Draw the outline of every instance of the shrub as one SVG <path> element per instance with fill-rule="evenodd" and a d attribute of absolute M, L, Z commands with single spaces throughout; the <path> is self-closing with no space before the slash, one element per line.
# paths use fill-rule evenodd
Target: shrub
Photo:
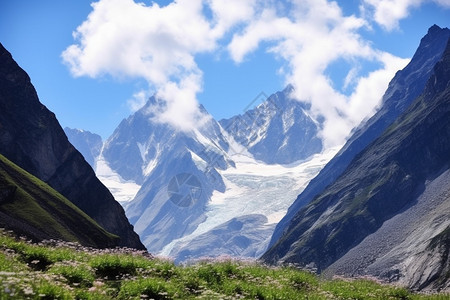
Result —
<path fill-rule="evenodd" d="M 93 282 L 95 278 L 94 275 L 94 271 L 88 265 L 80 263 L 74 262 L 67 262 L 53 265 L 48 271 L 50 273 L 63 276 L 71 285 L 83 287 L 91 287 Z"/>
<path fill-rule="evenodd" d="M 90 261 L 90 265 L 95 271 L 98 276 L 106 277 L 109 279 L 118 279 L 119 277 L 130 276 L 136 275 L 138 269 L 148 268 L 150 264 L 149 260 L 143 257 L 139 257 L 131 255 L 119 254 L 101 254 L 93 257 Z"/>
<path fill-rule="evenodd" d="M 124 282 L 121 287 L 118 297 L 120 299 L 140 299 L 143 297 L 151 299 L 173 299 L 176 292 L 173 285 L 161 279 L 155 278 L 146 278 Z"/>
<path fill-rule="evenodd" d="M 66 289 L 54 283 L 46 281 L 43 281 L 37 285 L 35 294 L 37 299 L 49 300 L 52 299 L 64 300 L 67 299 L 73 299 L 73 298 L 70 292 Z"/>

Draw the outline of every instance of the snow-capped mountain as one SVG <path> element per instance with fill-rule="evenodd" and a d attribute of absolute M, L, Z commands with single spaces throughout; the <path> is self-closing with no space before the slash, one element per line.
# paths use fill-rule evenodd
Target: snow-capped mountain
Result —
<path fill-rule="evenodd" d="M 101 179 L 107 178 L 116 190 L 128 196 L 129 203 L 125 204 L 127 215 L 151 252 L 158 252 L 174 239 L 179 238 L 194 231 L 204 218 L 204 207 L 215 190 L 225 192 L 223 180 L 217 170 L 224 169 L 235 164 L 225 155 L 229 148 L 228 142 L 217 122 L 202 108 L 204 116 L 201 127 L 197 130 L 187 132 L 179 131 L 168 125 L 155 122 L 152 108 L 161 103 L 153 96 L 146 105 L 127 119 L 122 121 L 111 137 L 106 142 L 96 167 Z M 123 192 L 124 185 L 128 185 L 128 191 Z"/>
<path fill-rule="evenodd" d="M 242 115 L 238 115 L 228 119 L 221 120 L 220 123 L 225 130 L 231 135 L 253 155 L 255 159 L 271 164 L 288 164 L 300 160 L 305 159 L 322 150 L 322 141 L 317 136 L 318 129 L 320 124 L 316 121 L 306 112 L 309 108 L 307 104 L 296 100 L 289 97 L 294 87 L 288 86 L 285 90 L 275 93 L 260 105 L 253 109 L 249 110 Z"/>
<path fill-rule="evenodd" d="M 155 121 L 154 108 L 162 103 L 153 96 L 145 106 L 121 123 L 110 138 L 106 141 L 100 154 L 97 158 L 95 168 L 97 175 L 125 208 L 128 217 L 150 252 L 163 254 L 181 260 L 225 254 L 243 257 L 257 257 L 265 251 L 276 224 L 284 215 L 296 196 L 334 154 L 335 150 L 322 153 L 322 142 L 316 137 L 320 124 L 306 113 L 306 104 L 289 98 L 292 88 L 288 87 L 284 91 L 274 94 L 246 113 L 218 123 L 201 107 L 204 117 L 197 130 L 186 132 Z M 235 225 L 242 223 L 238 231 Z"/>
<path fill-rule="evenodd" d="M 98 135 L 87 131 L 65 127 L 64 131 L 68 138 L 74 146 L 83 156 L 89 164 L 93 167 L 95 166 L 95 160 L 99 155 L 101 151 L 103 144 L 102 138 Z"/>

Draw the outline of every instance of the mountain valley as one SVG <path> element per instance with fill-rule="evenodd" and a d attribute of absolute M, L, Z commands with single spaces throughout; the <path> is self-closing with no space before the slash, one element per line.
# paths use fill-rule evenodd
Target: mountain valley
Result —
<path fill-rule="evenodd" d="M 321 137 L 324 119 L 311 113 L 311 103 L 294 99 L 294 87 L 290 85 L 268 97 L 263 93 L 248 105 L 243 113 L 218 121 L 200 104 L 195 129 L 176 128 L 158 119 L 158 113 L 167 103 L 155 94 L 139 109 L 123 120 L 106 140 L 94 133 L 80 129 L 62 128 L 55 115 L 41 103 L 28 75 L 14 60 L 10 53 L 0 44 L 0 226 L 33 240 L 58 239 L 96 248 L 126 247 L 149 252 L 178 264 L 188 264 L 209 259 L 243 259 L 275 266 L 287 266 L 317 272 L 324 277 L 371 278 L 421 291 L 450 291 L 450 85 L 450 29 L 433 25 L 422 39 L 409 64 L 392 78 L 377 111 L 353 130 L 344 145 L 328 147 Z"/>
<path fill-rule="evenodd" d="M 325 149 L 316 137 L 321 124 L 307 114 L 308 104 L 289 101 L 290 86 L 243 114 L 218 122 L 209 117 L 209 130 L 179 137 L 162 125 L 139 119 L 145 114 L 141 110 L 125 121 L 105 143 L 104 149 L 117 149 L 97 158 L 97 173 L 122 201 L 128 216 L 150 251 L 174 258 L 178 262 L 207 257 L 223 256 L 257 258 L 271 264 L 292 264 L 318 271 L 327 276 L 370 276 L 418 289 L 446 289 L 448 223 L 448 138 L 450 130 L 448 126 L 448 44 L 450 30 L 434 25 L 422 40 L 411 62 L 392 79 L 377 113 L 358 127 L 342 148 Z M 179 206 L 173 201 L 170 181 L 174 178 L 187 182 L 184 176 L 192 176 L 198 180 L 191 181 L 188 206 Z M 121 165 L 117 163 L 132 158 L 138 160 Z M 187 150 L 176 143 L 180 139 Z M 161 160 L 162 153 L 172 153 Z M 162 140 L 156 135 L 164 131 Z M 131 164 L 138 167 L 127 169 Z"/>

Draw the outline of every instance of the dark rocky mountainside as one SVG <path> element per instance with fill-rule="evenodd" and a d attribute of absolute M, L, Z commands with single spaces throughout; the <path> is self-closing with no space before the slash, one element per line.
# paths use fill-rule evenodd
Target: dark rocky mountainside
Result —
<path fill-rule="evenodd" d="M 300 195 L 289 209 L 287 215 L 278 223 L 271 241 L 272 246 L 281 236 L 288 231 L 291 226 L 291 221 L 301 208 L 310 202 L 318 195 L 323 192 L 326 187 L 332 183 L 343 173 L 355 156 L 368 146 L 368 145 L 383 133 L 410 104 L 414 99 L 418 97 L 423 90 L 436 62 L 442 57 L 447 41 L 450 36 L 450 30 L 446 28 L 442 29 L 435 25 L 429 29 L 427 34 L 423 37 L 417 50 L 409 64 L 402 70 L 397 73 L 390 83 L 386 92 L 382 100 L 382 107 L 376 114 L 358 128 L 335 157 L 322 169 L 318 176 L 314 178 Z"/>
<path fill-rule="evenodd" d="M 53 113 L 40 103 L 36 92 L 30 81 L 29 76 L 20 68 L 6 49 L 0 44 L 0 153 L 20 167 L 47 183 L 63 195 L 107 230 L 121 238 L 120 245 L 143 249 L 145 249 L 126 217 L 123 208 L 114 199 L 110 192 L 97 178 L 93 170 L 78 151 L 70 144 L 64 132 Z"/>
<path fill-rule="evenodd" d="M 117 246 L 120 240 L 118 236 L 108 233 L 92 219 L 59 193 L 37 178 L 17 166 L 0 154 L 0 227 L 12 230 L 18 235 L 23 235 L 36 241 L 47 239 L 56 239 L 77 242 L 85 246 L 104 248 Z"/>
<path fill-rule="evenodd" d="M 372 275 L 393 281 L 400 281 L 416 289 L 433 288 L 444 288 L 448 285 L 449 260 L 448 227 L 450 223 L 448 216 L 450 209 L 450 179 L 448 175 L 450 168 L 450 46 L 448 32 L 444 37 L 447 44 L 440 61 L 436 63 L 422 93 L 384 133 L 354 158 L 342 175 L 294 216 L 287 231 L 263 257 L 266 262 L 288 262 L 314 266 L 321 272 L 330 267 L 329 272 L 349 275 Z M 432 32 L 438 30 L 433 26 L 422 42 L 421 47 Z M 396 107 L 407 104 L 397 103 Z"/>

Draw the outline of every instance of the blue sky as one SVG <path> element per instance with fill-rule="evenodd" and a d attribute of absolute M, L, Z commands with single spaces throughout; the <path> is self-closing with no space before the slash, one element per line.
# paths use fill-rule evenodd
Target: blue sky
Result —
<path fill-rule="evenodd" d="M 389 80 L 398 68 L 402 67 L 413 54 L 421 38 L 432 24 L 450 28 L 450 0 L 421 1 L 417 0 L 350 0 L 333 2 L 324 0 L 275 1 L 271 0 L 227 1 L 220 0 L 145 1 L 140 6 L 131 0 L 103 0 L 93 8 L 90 0 L 44 0 L 38 1 L 24 0 L 4 1 L 0 3 L 0 41 L 30 76 L 42 103 L 55 113 L 62 126 L 85 129 L 99 134 L 106 139 L 122 120 L 128 116 L 149 96 L 155 93 L 166 100 L 166 106 L 157 110 L 160 115 L 157 121 L 170 123 L 180 129 L 193 127 L 199 120 L 196 104 L 201 102 L 216 119 L 227 118 L 239 113 L 260 93 L 270 94 L 283 89 L 287 83 L 293 83 L 296 89 L 294 97 L 312 103 L 311 115 L 324 117 L 327 121 L 321 136 L 331 144 L 342 142 L 350 130 L 379 105 L 379 99 Z"/>

